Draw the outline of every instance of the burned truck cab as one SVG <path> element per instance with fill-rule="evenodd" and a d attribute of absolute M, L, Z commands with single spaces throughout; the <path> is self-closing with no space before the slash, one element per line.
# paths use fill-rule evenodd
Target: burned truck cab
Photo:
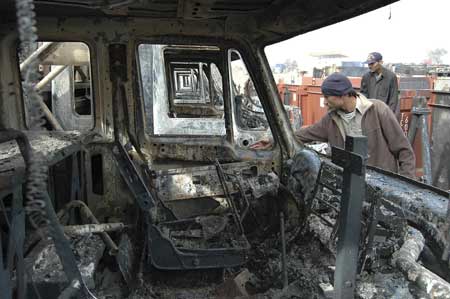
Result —
<path fill-rule="evenodd" d="M 8 86 L 1 103 L 2 128 L 18 133 L 2 139 L 2 197 L 11 205 L 23 195 L 32 201 L 21 200 L 24 207 L 37 213 L 36 222 L 22 231 L 25 236 L 61 222 L 63 232 L 74 231 L 74 226 L 97 224 L 106 245 L 98 249 L 94 265 L 98 265 L 103 249 L 117 257 L 125 280 L 132 281 L 132 273 L 151 267 L 168 270 L 179 270 L 232 267 L 245 263 L 250 245 L 246 234 L 264 233 L 276 227 L 281 205 L 277 199 L 285 160 L 300 147 L 292 137 L 292 131 L 280 101 L 268 100 L 276 95 L 268 67 L 261 49 L 251 48 L 248 40 L 227 35 L 223 20 L 204 21 L 102 16 L 57 16 L 57 11 L 45 10 L 46 4 L 37 5 L 36 26 L 39 32 L 35 43 L 26 43 L 13 18 L 2 27 L 2 86 Z M 267 149 L 253 149 L 252 145 L 261 140 L 267 140 L 273 145 Z M 26 248 L 35 254 L 26 263 L 33 264 L 41 252 L 36 251 L 35 242 Z M 53 239 L 63 238 L 61 231 L 52 233 Z M 30 182 L 36 167 L 42 171 Z M 40 282 L 34 271 L 31 277 Z M 51 242 L 38 247 L 49 248 Z"/>
<path fill-rule="evenodd" d="M 298 234 L 312 209 L 312 203 L 320 184 L 325 185 L 327 167 L 323 166 L 325 158 L 305 149 L 295 137 L 284 107 L 279 97 L 264 50 L 265 46 L 382 6 L 393 1 L 369 0 L 343 4 L 338 1 L 323 1 L 318 4 L 301 1 L 100 1 L 93 0 L 55 1 L 34 1 L 35 9 L 29 0 L 8 0 L 1 4 L 0 51 L 0 209 L 4 211 L 1 221 L 3 252 L 0 259 L 9 261 L 0 277 L 12 282 L 7 292 L 26 299 L 23 289 L 35 282 L 39 292 L 51 292 L 53 298 L 62 292 L 82 292 L 87 298 L 95 288 L 95 274 L 105 260 L 115 260 L 125 282 L 129 287 L 148 270 L 188 270 L 230 268 L 246 264 L 251 247 L 251 238 L 266 236 L 283 229 Z M 430 206 L 439 213 L 439 225 L 444 224 L 442 192 L 436 204 Z M 328 184 L 339 190 L 335 173 Z M 377 174 L 372 174 L 372 185 L 380 189 Z M 262 141 L 271 146 L 261 148 L 253 146 Z M 406 195 L 395 200 L 407 200 Z"/>

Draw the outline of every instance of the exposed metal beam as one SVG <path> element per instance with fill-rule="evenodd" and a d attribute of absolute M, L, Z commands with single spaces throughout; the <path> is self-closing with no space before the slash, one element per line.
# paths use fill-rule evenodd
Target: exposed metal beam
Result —
<path fill-rule="evenodd" d="M 51 72 L 49 73 L 35 85 L 35 90 L 38 92 L 40 92 L 43 88 L 44 87 L 60 74 L 61 72 L 65 70 L 68 66 L 64 65 L 53 66 Z"/>
<path fill-rule="evenodd" d="M 30 65 L 30 63 L 34 61 L 35 59 L 40 58 L 42 54 L 46 52 L 57 44 L 58 43 L 50 42 L 44 42 L 43 44 L 30 55 L 20 64 L 20 71 L 22 72 L 26 67 Z"/>

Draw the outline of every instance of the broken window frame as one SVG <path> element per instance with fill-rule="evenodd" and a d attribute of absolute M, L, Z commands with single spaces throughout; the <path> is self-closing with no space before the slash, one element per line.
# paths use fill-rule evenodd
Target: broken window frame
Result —
<path fill-rule="evenodd" d="M 223 75 L 219 66 L 222 56 L 214 57 L 214 50 L 220 55 L 220 48 L 216 47 L 211 47 L 211 54 L 202 55 L 200 51 L 208 51 L 208 45 L 202 48 L 189 46 L 172 46 L 168 45 L 164 50 L 163 54 L 165 62 L 166 78 L 169 100 L 169 109 L 172 117 L 189 118 L 224 118 L 223 91 Z M 196 81 L 198 87 L 194 90 L 178 91 L 178 79 L 176 76 L 177 72 L 181 72 L 190 73 L 190 81 Z M 212 69 L 216 68 L 220 75 L 220 86 L 216 86 Z M 217 104 L 217 97 L 223 98 Z"/>
<path fill-rule="evenodd" d="M 204 62 L 169 62 L 168 65 L 169 71 L 166 75 L 171 76 L 170 90 L 171 94 L 169 95 L 170 99 L 175 105 L 184 103 L 203 104 L 210 102 L 205 91 L 205 81 L 203 77 L 203 69 Z M 180 84 L 181 82 L 187 81 L 187 83 Z"/>
<path fill-rule="evenodd" d="M 238 52 L 247 70 L 249 76 L 254 83 L 254 79 L 250 68 L 247 65 L 245 55 L 241 54 L 244 52 L 239 45 L 226 43 L 213 43 L 206 41 L 202 44 L 190 42 L 183 42 L 181 38 L 180 40 L 171 41 L 163 40 L 167 45 L 174 46 L 184 46 L 189 45 L 189 47 L 202 46 L 206 45 L 219 48 L 222 56 L 222 79 L 224 103 L 224 116 L 225 124 L 232 124 L 232 126 L 225 126 L 225 134 L 216 134 L 188 135 L 187 139 L 198 138 L 203 138 L 221 140 L 225 139 L 232 143 L 235 147 L 242 149 L 249 150 L 249 146 L 258 140 L 265 139 L 273 140 L 270 125 L 265 131 L 257 130 L 245 130 L 239 127 L 236 121 L 236 117 L 234 112 L 235 106 L 231 101 L 231 89 L 230 91 L 231 69 L 229 63 L 230 50 L 234 50 Z M 136 41 L 136 58 L 139 71 L 137 72 L 140 90 L 140 100 L 143 106 L 142 127 L 145 133 L 142 137 L 150 142 L 155 142 L 159 139 L 166 142 L 171 139 L 175 138 L 179 139 L 174 143 L 183 143 L 186 134 L 181 133 L 175 134 L 155 134 L 155 131 L 148 127 L 148 123 L 154 121 L 151 115 L 147 115 L 146 110 L 150 106 L 149 99 L 145 97 L 141 68 L 142 64 L 139 52 L 139 46 L 143 44 L 161 45 L 160 40 L 156 39 L 143 39 Z M 260 98 L 260 92 L 255 85 L 255 90 Z M 266 109 L 263 107 L 266 117 L 267 119 Z M 220 66 L 216 64 L 220 71 Z M 269 139 L 267 137 L 269 132 Z"/>
<path fill-rule="evenodd" d="M 54 43 L 79 43 L 88 49 L 88 57 L 89 61 L 86 65 L 89 67 L 90 89 L 90 114 L 80 114 L 76 111 L 75 82 L 75 78 L 74 69 L 76 65 L 72 64 L 65 64 L 66 68 L 63 70 L 52 79 L 46 85 L 50 85 L 50 107 L 44 103 L 61 128 L 59 129 L 54 127 L 50 130 L 56 130 L 69 131 L 81 131 L 86 132 L 95 130 L 96 126 L 96 103 L 95 99 L 97 98 L 94 80 L 94 64 L 95 55 L 89 42 L 81 39 L 80 40 L 46 39 L 45 36 L 40 36 L 40 40 L 36 42 L 41 43 L 47 42 Z M 70 99 L 70 103 L 65 106 L 71 108 L 67 113 L 71 115 L 72 120 L 71 124 L 66 122 L 66 126 L 60 124 L 67 121 L 63 113 L 59 118 L 56 110 L 55 112 L 55 100 L 56 92 L 54 89 L 54 84 L 63 84 L 69 80 Z M 28 110 L 25 97 L 23 92 L 22 81 L 22 74 L 20 67 L 19 51 L 17 50 L 16 55 L 17 60 L 16 63 L 17 70 L 20 78 L 19 82 L 20 86 L 20 101 L 22 105 L 24 113 L 23 114 L 25 128 L 30 129 L 30 120 L 28 114 Z M 51 67 L 60 66 L 56 64 L 44 64 Z M 18 47 L 18 40 L 16 40 L 16 50 Z M 62 79 L 61 76 L 66 76 L 66 79 Z M 48 122 L 47 118 L 43 117 L 47 123 Z M 40 60 L 39 66 L 43 65 Z M 48 53 L 44 60 L 48 58 Z M 53 126 L 49 125 L 50 129 Z"/>
<path fill-rule="evenodd" d="M 177 44 L 169 43 L 163 44 L 152 41 L 141 41 L 137 43 L 136 52 L 136 56 L 139 72 L 138 70 L 141 98 L 144 105 L 143 114 L 143 126 L 145 133 L 151 137 L 181 137 L 186 134 L 190 137 L 201 137 L 206 138 L 219 137 L 223 137 L 227 135 L 224 118 L 171 118 L 169 114 L 163 111 L 169 112 L 170 104 L 168 103 L 170 99 L 170 90 L 171 86 L 169 86 L 171 77 L 168 73 L 168 69 L 164 54 L 165 48 L 169 48 L 173 46 L 177 46 Z M 144 82 L 149 75 L 142 71 L 143 64 L 148 62 L 143 62 L 141 55 L 145 55 L 140 48 L 143 45 L 156 45 L 161 46 L 160 55 L 162 61 L 159 65 L 159 71 L 163 72 L 161 77 L 164 81 L 164 87 L 161 86 L 158 88 L 162 94 L 161 98 L 155 96 L 155 88 L 151 87 L 145 87 Z M 216 46 L 209 46 L 217 49 L 218 57 L 221 57 L 221 49 Z M 152 60 L 151 65 L 153 69 L 153 64 L 157 57 L 151 53 Z M 160 105 L 162 110 L 156 113 L 154 109 Z M 187 47 L 185 43 L 180 45 L 180 49 Z M 192 49 L 195 45 L 189 45 L 187 49 Z M 155 122 L 155 116 L 159 117 L 159 122 Z M 152 96 L 147 95 L 150 89 Z M 189 127 L 190 124 L 194 125 L 194 129 Z M 212 51 L 204 47 L 202 47 L 207 51 Z M 170 127 L 164 128 L 169 123 Z M 162 107 L 162 105 L 168 105 L 168 107 Z M 223 74 L 222 76 L 222 86 L 223 84 Z M 204 130 L 200 127 L 205 126 Z M 151 109 L 151 113 L 147 112 Z M 155 100 L 158 101 L 155 105 Z"/>
<path fill-rule="evenodd" d="M 239 57 L 246 69 L 249 78 L 254 86 L 254 90 L 258 96 L 259 100 L 261 97 L 261 93 L 255 84 L 255 80 L 250 67 L 249 69 L 245 52 L 236 47 L 226 48 L 228 72 L 228 86 L 231 105 L 233 130 L 233 135 L 234 143 L 239 147 L 245 149 L 260 140 L 269 140 L 273 146 L 274 142 L 274 139 L 267 115 L 267 111 L 264 107 L 262 103 L 261 104 L 268 126 L 266 130 L 256 129 L 246 129 L 241 127 L 237 118 L 237 108 L 234 99 L 234 94 L 232 86 L 234 84 L 233 80 L 231 64 L 232 60 L 232 52 L 234 51 Z"/>

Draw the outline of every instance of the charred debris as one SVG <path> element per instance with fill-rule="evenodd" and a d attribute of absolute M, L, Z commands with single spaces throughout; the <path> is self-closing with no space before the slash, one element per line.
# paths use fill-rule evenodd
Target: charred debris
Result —
<path fill-rule="evenodd" d="M 305 1 L 243 1 L 239 5 L 234 1 L 40 1 L 20 0 L 2 2 L 0 105 L 0 298 L 387 298 L 450 298 L 449 192 L 365 165 L 365 138 L 351 135 L 345 149 L 334 149 L 330 160 L 296 142 L 283 106 L 278 99 L 262 48 L 266 45 L 385 5 L 391 1 L 354 1 L 342 8 L 332 0 L 317 6 Z M 260 140 L 267 140 L 273 147 L 257 151 L 250 146 Z M 276 11 L 281 19 L 274 19 L 269 11 Z"/>

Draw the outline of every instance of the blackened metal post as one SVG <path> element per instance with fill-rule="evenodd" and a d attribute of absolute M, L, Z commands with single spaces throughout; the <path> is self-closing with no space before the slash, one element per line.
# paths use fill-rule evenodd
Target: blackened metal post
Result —
<path fill-rule="evenodd" d="M 287 288 L 288 286 L 287 266 L 286 261 L 286 246 L 285 227 L 285 217 L 283 212 L 281 212 L 280 215 L 280 229 L 281 233 L 282 253 L 282 262 L 283 282 L 283 289 Z"/>
<path fill-rule="evenodd" d="M 430 141 L 428 131 L 428 117 L 427 117 L 430 112 L 429 108 L 427 112 L 421 117 L 421 121 L 422 151 L 423 169 L 425 181 L 428 185 L 432 183 L 431 162 Z"/>
<path fill-rule="evenodd" d="M 290 105 L 290 101 L 291 93 L 288 88 L 289 87 L 285 87 L 284 92 L 284 105 Z"/>
<path fill-rule="evenodd" d="M 349 299 L 354 298 L 354 292 L 357 268 L 359 244 L 360 239 L 362 207 L 365 196 L 365 169 L 367 153 L 367 138 L 363 136 L 346 136 L 345 150 L 333 147 L 332 150 L 332 162 L 343 167 L 343 180 L 341 204 L 339 219 L 339 228 L 337 250 L 335 278 L 334 277 L 335 299 Z"/>
<path fill-rule="evenodd" d="M 428 131 L 428 116 L 431 111 L 428 107 L 427 100 L 424 96 L 418 96 L 413 98 L 413 106 L 411 110 L 411 122 L 408 133 L 408 139 L 413 146 L 418 129 L 420 127 L 421 137 L 422 156 L 423 166 L 423 171 L 425 183 L 430 184 L 432 183 L 431 164 L 430 143 Z"/>

